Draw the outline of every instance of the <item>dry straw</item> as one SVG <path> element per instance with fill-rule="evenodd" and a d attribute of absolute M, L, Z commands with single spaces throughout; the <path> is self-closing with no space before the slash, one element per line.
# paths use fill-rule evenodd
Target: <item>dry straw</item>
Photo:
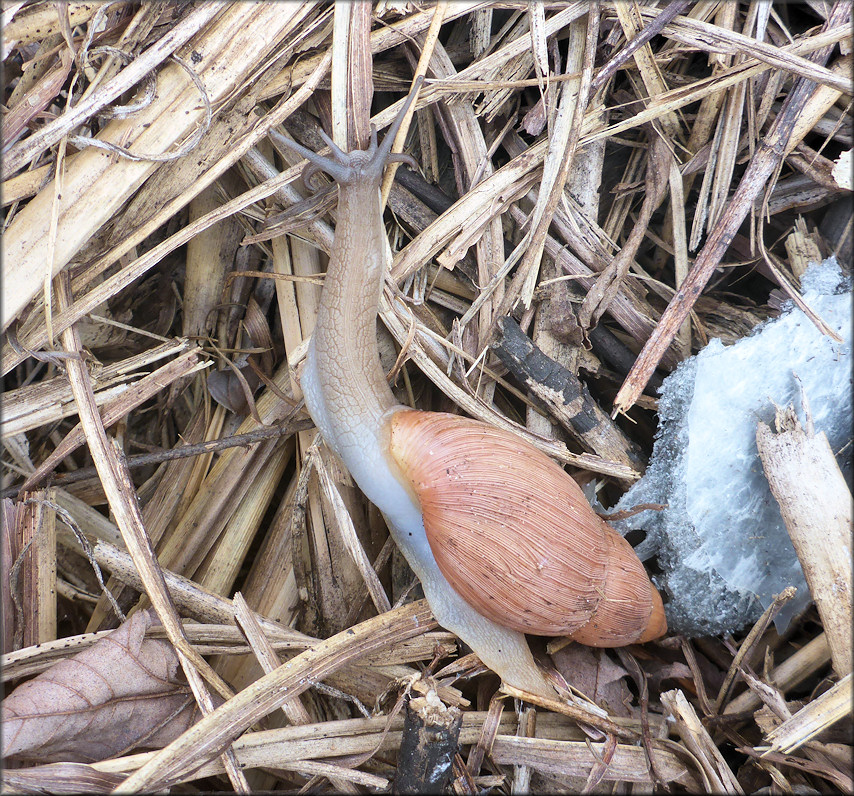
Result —
<path fill-rule="evenodd" d="M 850 561 L 834 554 L 851 531 L 832 506 L 851 506 L 822 441 L 782 419 L 757 433 L 765 465 L 818 606 L 779 636 L 766 614 L 755 627 L 715 639 L 674 639 L 614 653 L 552 643 L 547 669 L 568 699 L 516 701 L 434 621 L 377 513 L 315 436 L 302 403 L 298 380 L 334 235 L 336 192 L 302 185 L 302 168 L 283 138 L 322 150 L 318 125 L 346 148 L 362 147 L 393 120 L 416 74 L 427 77 L 395 148 L 413 155 L 422 173 L 401 170 L 384 187 L 391 264 L 379 313 L 382 360 L 404 404 L 460 412 L 521 435 L 597 490 L 607 506 L 642 473 L 652 444 L 659 379 L 713 337 L 733 342 L 775 311 L 779 291 L 801 303 L 798 280 L 809 261 L 851 252 L 850 188 L 836 182 L 836 159 L 852 146 L 850 4 L 843 2 L 473 2 L 325 4 L 305 1 L 284 3 L 5 3 L 3 10 L 4 105 L 3 418 L 3 676 L 8 689 L 83 650 L 97 650 L 122 615 L 153 608 L 152 639 L 167 639 L 199 708 L 200 721 L 157 747 L 98 761 L 72 755 L 48 764 L 35 754 L 4 775 L 8 789 L 154 790 L 180 783 L 239 791 L 374 793 L 412 779 L 413 757 L 397 754 L 416 712 L 401 709 L 413 692 L 462 712 L 457 751 L 443 771 L 454 793 L 603 791 L 851 792 Z M 817 478 L 811 455 L 830 473 Z"/>

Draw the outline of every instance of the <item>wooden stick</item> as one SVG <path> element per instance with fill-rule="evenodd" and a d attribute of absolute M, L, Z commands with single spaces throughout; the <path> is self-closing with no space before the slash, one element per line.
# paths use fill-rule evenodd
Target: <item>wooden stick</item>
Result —
<path fill-rule="evenodd" d="M 498 320 L 498 335 L 492 347 L 503 363 L 535 396 L 544 402 L 551 415 L 578 440 L 586 450 L 641 472 L 644 468 L 643 455 L 638 446 L 625 435 L 592 398 L 586 386 L 577 376 L 549 357 L 536 347 L 511 316 L 506 316 Z"/>
<path fill-rule="evenodd" d="M 826 632 L 836 673 L 841 677 L 851 672 L 854 655 L 852 644 L 852 595 L 851 536 L 852 518 L 851 495 L 824 433 L 815 433 L 809 416 L 807 430 L 801 426 L 793 408 L 777 409 L 774 430 L 760 422 L 757 428 L 757 446 L 772 492 L 780 505 L 781 512 Z"/>
<path fill-rule="evenodd" d="M 445 705 L 439 697 L 434 687 L 428 687 L 424 695 L 411 698 L 406 707 L 406 714 L 398 759 L 398 767 L 393 786 L 393 794 L 442 793 L 452 775 L 454 758 L 459 746 L 459 736 L 462 723 L 462 712 L 457 707 Z"/>

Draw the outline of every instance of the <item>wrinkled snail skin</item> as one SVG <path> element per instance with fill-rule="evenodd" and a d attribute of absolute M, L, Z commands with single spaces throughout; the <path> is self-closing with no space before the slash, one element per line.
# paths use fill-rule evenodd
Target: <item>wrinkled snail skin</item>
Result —
<path fill-rule="evenodd" d="M 340 456 L 363 493 L 380 509 L 398 546 L 419 579 L 437 622 L 467 643 L 484 663 L 511 686 L 552 698 L 555 693 L 533 660 L 524 632 L 544 634 L 524 619 L 528 607 L 521 589 L 531 587 L 505 566 L 503 586 L 500 568 L 486 581 L 441 562 L 454 559 L 453 540 L 449 547 L 436 539 L 460 540 L 467 506 L 457 501 L 454 506 L 457 513 L 434 522 L 434 501 L 422 487 L 424 464 L 438 462 L 442 447 L 429 439 L 424 450 L 409 430 L 440 425 L 447 418 L 456 430 L 462 420 L 469 435 L 489 436 L 488 444 L 497 447 L 499 439 L 533 455 L 540 466 L 579 493 L 586 513 L 578 512 L 600 537 L 590 569 L 594 576 L 582 601 L 594 607 L 602 602 L 607 564 L 603 564 L 606 530 L 631 547 L 592 513 L 574 481 L 544 455 L 507 433 L 456 416 L 418 412 L 399 405 L 391 392 L 380 363 L 376 339 L 376 322 L 388 248 L 382 221 L 379 186 L 392 141 L 404 114 L 405 107 L 378 148 L 374 137 L 368 150 L 344 153 L 332 144 L 332 157 L 324 158 L 291 141 L 290 146 L 337 181 L 339 196 L 335 236 L 314 331 L 301 380 L 306 404 L 325 441 Z M 475 602 L 460 581 L 476 584 L 481 591 L 513 592 L 524 618 L 519 623 Z M 477 441 L 471 439 L 456 445 L 465 461 L 477 457 Z M 591 542 L 586 538 L 562 551 L 566 558 L 578 547 L 587 555 Z M 596 621 L 589 612 L 576 620 L 579 632 Z M 528 484 L 528 496 L 542 486 Z M 448 534 L 442 523 L 450 521 L 453 526 Z M 647 590 L 655 592 L 644 573 Z M 656 626 L 652 632 L 659 636 L 664 630 Z M 529 539 L 542 547 L 535 535 Z"/>

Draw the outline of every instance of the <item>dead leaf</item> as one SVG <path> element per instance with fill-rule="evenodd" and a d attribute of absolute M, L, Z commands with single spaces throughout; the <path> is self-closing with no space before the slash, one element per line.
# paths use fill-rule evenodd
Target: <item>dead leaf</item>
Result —
<path fill-rule="evenodd" d="M 250 397 L 260 382 L 259 377 L 246 365 L 238 370 L 243 377 L 247 385 L 244 385 L 237 374 L 237 369 L 231 370 L 214 371 L 210 373 L 207 380 L 209 393 L 216 402 L 241 417 L 249 415 L 249 402 L 247 398 L 247 386 Z"/>
<path fill-rule="evenodd" d="M 146 630 L 156 621 L 149 612 L 139 612 L 110 635 L 77 655 L 59 662 L 35 678 L 19 686 L 3 701 L 3 757 L 17 756 L 21 760 L 94 762 L 138 748 L 160 748 L 182 733 L 196 718 L 196 706 L 188 687 L 177 675 L 179 663 L 172 647 L 166 640 L 145 639 Z"/>
<path fill-rule="evenodd" d="M 649 688 L 654 691 L 658 691 L 662 689 L 662 682 L 666 679 L 675 679 L 673 680 L 685 679 L 689 680 L 693 679 L 693 675 L 690 669 L 686 664 L 679 662 L 666 663 L 654 660 L 644 661 L 642 667 L 648 676 Z"/>
<path fill-rule="evenodd" d="M 46 794 L 110 793 L 124 781 L 126 774 L 111 773 L 98 771 L 89 765 L 80 763 L 55 763 L 47 765 L 16 769 L 4 769 L 3 774 L 4 792 L 24 794 Z"/>
<path fill-rule="evenodd" d="M 614 661 L 605 650 L 591 648 L 573 643 L 553 653 L 552 658 L 556 667 L 566 679 L 569 684 L 614 716 L 629 717 L 633 715 L 629 706 L 632 701 L 632 695 L 624 679 L 628 677 L 627 670 Z"/>
<path fill-rule="evenodd" d="M 531 135 L 539 135 L 545 127 L 546 119 L 546 110 L 542 97 L 524 116 L 521 125 L 525 132 Z"/>

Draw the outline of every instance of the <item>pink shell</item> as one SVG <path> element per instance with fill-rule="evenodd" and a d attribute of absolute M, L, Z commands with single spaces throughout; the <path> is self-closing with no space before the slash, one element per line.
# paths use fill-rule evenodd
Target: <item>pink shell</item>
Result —
<path fill-rule="evenodd" d="M 593 512 L 575 481 L 552 460 L 513 434 L 463 417 L 407 410 L 396 413 L 391 419 L 389 451 L 421 505 L 426 532 L 437 564 L 454 589 L 481 614 L 508 628 L 539 635 L 574 635 L 584 643 L 597 646 L 619 646 L 666 633 L 662 603 L 630 545 Z"/>

